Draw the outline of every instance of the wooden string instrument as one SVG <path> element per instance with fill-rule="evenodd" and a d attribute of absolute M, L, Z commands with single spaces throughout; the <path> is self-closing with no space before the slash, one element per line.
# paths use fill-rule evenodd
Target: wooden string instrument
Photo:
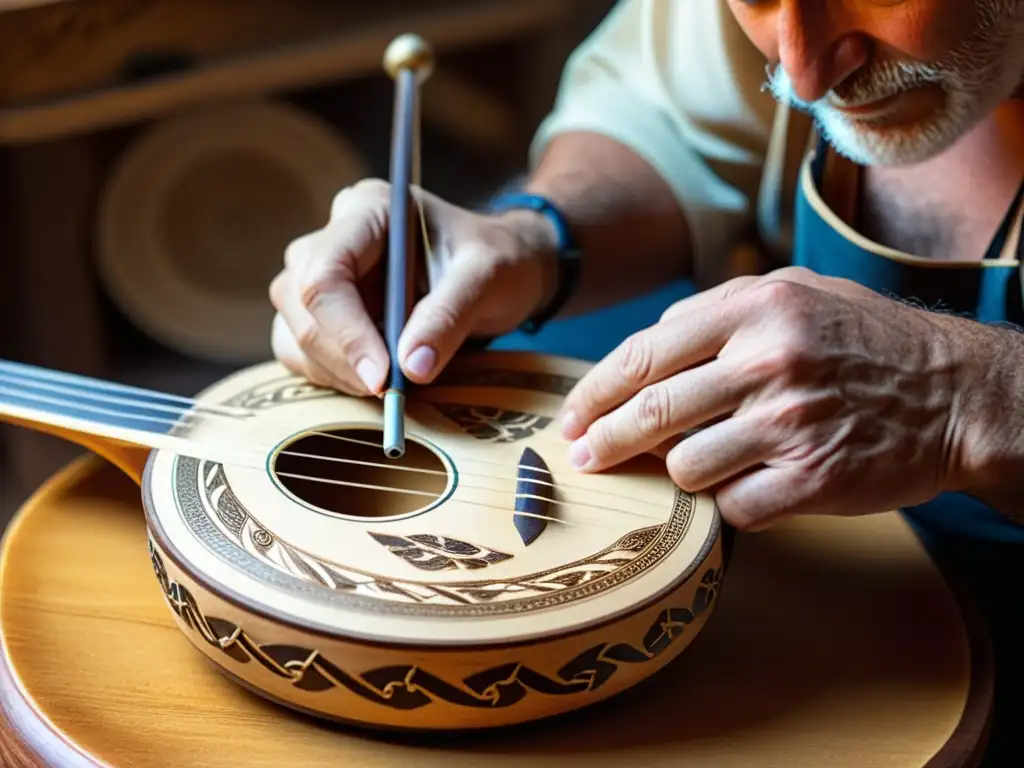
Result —
<path fill-rule="evenodd" d="M 5 539 L 0 571 L 0 710 L 7 728 L 0 736 L 4 765 L 164 765 L 175 749 L 187 750 L 181 765 L 392 765 L 412 759 L 423 766 L 618 765 L 637 756 L 661 765 L 819 765 L 846 753 L 851 765 L 968 766 L 978 755 L 992 692 L 983 650 L 941 575 L 903 522 L 891 515 L 859 520 L 805 520 L 743 542 L 736 593 L 720 592 L 728 550 L 713 499 L 675 488 L 658 459 L 644 456 L 596 477 L 571 472 L 553 417 L 587 364 L 534 354 L 488 353 L 457 359 L 436 384 L 404 393 L 404 454 L 395 459 L 384 456 L 384 403 L 316 388 L 275 363 L 245 369 L 190 399 L 0 360 L 0 419 L 76 441 L 115 465 L 138 486 L 133 495 L 93 461 L 65 471 L 22 511 Z M 530 723 L 532 730 L 451 742 L 373 741 L 325 725 L 333 720 L 391 730 L 432 732 Z M 864 741 L 895 728 L 900 738 L 873 750 Z M 899 605 L 913 598 L 921 620 L 905 622 Z M 207 674 L 193 648 L 222 675 Z"/>
<path fill-rule="evenodd" d="M 561 398 L 585 369 L 583 365 L 541 357 L 492 354 L 458 362 L 435 386 L 408 395 L 406 453 L 396 461 L 382 455 L 382 404 L 312 387 L 273 363 L 241 371 L 187 403 L 166 395 L 0 362 L 0 414 L 80 441 L 122 468 L 141 485 L 154 573 L 186 637 L 228 674 L 279 702 L 320 716 L 395 728 L 470 728 L 521 722 L 578 708 L 638 683 L 676 656 L 697 636 L 714 607 L 723 568 L 722 525 L 712 500 L 676 489 L 655 457 L 639 458 L 617 472 L 587 478 L 571 471 L 554 420 Z"/>

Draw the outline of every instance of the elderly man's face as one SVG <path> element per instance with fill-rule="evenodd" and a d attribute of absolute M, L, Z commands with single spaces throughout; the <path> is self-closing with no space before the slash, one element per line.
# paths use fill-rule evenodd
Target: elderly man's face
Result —
<path fill-rule="evenodd" d="M 945 149 L 1016 91 L 1024 80 L 1024 0 L 727 0 L 747 35 L 775 66 L 768 83 L 776 98 L 811 112 L 836 150 L 862 164 L 899 164 L 919 162 Z"/>

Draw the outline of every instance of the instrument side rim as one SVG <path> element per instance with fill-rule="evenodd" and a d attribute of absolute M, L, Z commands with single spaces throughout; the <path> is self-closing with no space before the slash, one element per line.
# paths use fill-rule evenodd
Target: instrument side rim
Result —
<path fill-rule="evenodd" d="M 664 587 L 643 600 L 615 613 L 604 615 L 592 621 L 581 623 L 569 629 L 511 640 L 489 642 L 429 641 L 411 641 L 396 637 L 383 638 L 364 635 L 354 631 L 342 633 L 315 622 L 301 622 L 294 617 L 272 612 L 233 589 L 215 583 L 192 567 L 168 538 L 154 512 L 151 477 L 157 451 L 147 461 L 141 487 L 141 497 L 148 533 L 163 554 L 200 587 L 237 608 L 267 621 L 320 638 L 350 643 L 372 648 L 389 648 L 402 647 L 441 652 L 489 651 L 533 646 L 569 638 L 623 622 L 648 609 L 683 587 L 696 576 L 701 566 L 718 550 L 722 552 L 720 585 L 725 581 L 728 563 L 727 551 L 723 539 L 725 525 L 716 503 L 708 533 L 700 548 L 701 556 L 694 559 L 686 569 Z"/>

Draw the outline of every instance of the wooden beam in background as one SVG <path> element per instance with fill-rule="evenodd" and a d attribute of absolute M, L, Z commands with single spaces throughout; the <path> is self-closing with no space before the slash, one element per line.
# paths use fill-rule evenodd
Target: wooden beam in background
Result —
<path fill-rule="evenodd" d="M 0 110 L 0 143 L 13 145 L 46 140 L 144 120 L 201 104 L 325 84 L 380 72 L 383 52 L 389 42 L 400 33 L 413 32 L 429 40 L 438 52 L 513 40 L 564 22 L 573 5 L 573 0 L 473 0 L 466 4 L 363 25 L 341 33 L 328 35 L 316 41 L 210 62 L 200 68 L 140 83 L 76 95 L 35 105 Z"/>

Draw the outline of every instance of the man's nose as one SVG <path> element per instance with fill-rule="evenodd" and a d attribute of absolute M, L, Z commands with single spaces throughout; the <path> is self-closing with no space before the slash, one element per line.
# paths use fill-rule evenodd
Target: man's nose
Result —
<path fill-rule="evenodd" d="M 843 12 L 844 3 L 825 2 L 821 0 L 782 0 L 777 17 L 778 53 L 779 63 L 789 77 L 795 96 L 806 102 L 812 102 L 822 98 L 833 88 L 866 62 L 869 55 L 869 46 L 865 36 L 858 31 L 854 20 Z"/>

